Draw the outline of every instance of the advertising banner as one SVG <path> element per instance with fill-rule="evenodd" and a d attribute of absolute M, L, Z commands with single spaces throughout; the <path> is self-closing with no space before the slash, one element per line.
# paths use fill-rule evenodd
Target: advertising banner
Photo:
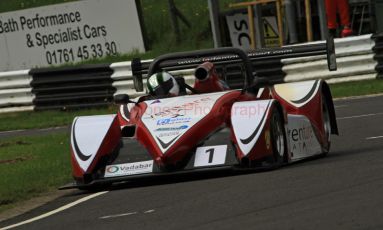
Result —
<path fill-rule="evenodd" d="M 117 0 L 85 0 L 34 8 L 4 13 L 0 14 L 0 71 L 16 70 L 78 62 L 117 54 L 130 52 L 134 50 L 145 51 L 139 18 L 135 1 Z"/>

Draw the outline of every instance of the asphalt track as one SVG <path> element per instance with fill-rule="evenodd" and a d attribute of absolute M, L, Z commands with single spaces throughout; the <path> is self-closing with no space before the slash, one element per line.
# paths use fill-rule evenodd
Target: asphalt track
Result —
<path fill-rule="evenodd" d="M 35 217 L 45 214 L 44 218 L 17 227 L 13 229 L 82 229 L 167 229 L 315 229 L 383 229 L 383 96 L 354 99 L 336 100 L 336 109 L 341 136 L 332 138 L 332 149 L 328 156 L 294 164 L 272 171 L 241 174 L 222 173 L 210 176 L 175 178 L 164 181 L 153 181 L 117 186 L 103 193 L 85 193 L 77 190 L 48 204 L 17 217 L 0 223 L 0 228 L 17 224 Z M 54 209 L 56 213 L 49 213 Z"/>
<path fill-rule="evenodd" d="M 22 130 L 2 131 L 0 133 L 0 139 L 15 137 L 24 136 L 31 136 L 44 135 L 57 133 L 61 133 L 65 131 L 69 133 L 70 131 L 70 127 L 68 126 L 62 126 L 64 127 L 59 127 L 40 129 Z"/>

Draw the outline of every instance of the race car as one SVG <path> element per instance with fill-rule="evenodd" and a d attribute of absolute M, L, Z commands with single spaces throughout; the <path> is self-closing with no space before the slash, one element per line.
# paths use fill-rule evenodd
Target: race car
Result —
<path fill-rule="evenodd" d="M 172 71 L 194 68 L 207 61 L 215 64 L 221 77 L 230 87 L 226 90 L 207 93 L 201 93 L 184 83 L 189 92 L 183 95 L 167 97 L 142 96 L 133 100 L 126 94 L 115 96 L 115 102 L 120 106 L 117 114 L 75 117 L 71 130 L 71 161 L 75 183 L 61 188 L 75 188 L 86 189 L 94 186 L 138 179 L 145 177 L 163 176 L 212 170 L 230 169 L 235 170 L 273 168 L 310 157 L 327 154 L 330 149 L 331 134 L 338 134 L 335 112 L 330 89 L 325 81 L 319 80 L 291 83 L 273 84 L 266 78 L 257 75 L 253 65 L 256 60 L 254 53 L 248 53 L 236 48 L 220 48 L 162 55 L 151 62 L 145 73 L 150 76 L 161 71 Z M 328 54 L 329 69 L 335 69 L 333 45 L 326 44 L 324 52 Z M 290 47 L 271 50 L 276 54 L 287 54 Z M 228 71 L 229 64 L 237 66 L 235 74 Z M 262 51 L 261 57 L 274 53 Z M 209 74 L 201 75 L 199 79 L 208 78 Z M 138 76 L 135 81 L 142 84 L 142 80 Z"/>

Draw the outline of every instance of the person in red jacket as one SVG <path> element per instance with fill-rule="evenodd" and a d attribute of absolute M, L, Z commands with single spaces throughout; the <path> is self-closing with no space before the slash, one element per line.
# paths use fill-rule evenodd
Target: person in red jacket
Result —
<path fill-rule="evenodd" d="M 341 32 L 341 37 L 344 37 L 351 36 L 353 33 L 350 22 L 349 7 L 349 5 L 348 0 L 325 0 L 326 9 L 327 17 L 327 26 L 331 33 L 335 34 L 336 29 L 338 28 L 337 17 L 337 12 L 339 12 L 341 24 L 343 28 Z"/>

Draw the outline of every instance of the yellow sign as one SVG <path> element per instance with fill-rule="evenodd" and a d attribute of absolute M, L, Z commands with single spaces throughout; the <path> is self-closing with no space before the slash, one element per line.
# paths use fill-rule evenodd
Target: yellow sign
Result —
<path fill-rule="evenodd" d="M 263 26 L 264 32 L 265 46 L 268 47 L 279 47 L 279 35 L 267 19 L 263 18 L 263 22 L 264 28 Z"/>

